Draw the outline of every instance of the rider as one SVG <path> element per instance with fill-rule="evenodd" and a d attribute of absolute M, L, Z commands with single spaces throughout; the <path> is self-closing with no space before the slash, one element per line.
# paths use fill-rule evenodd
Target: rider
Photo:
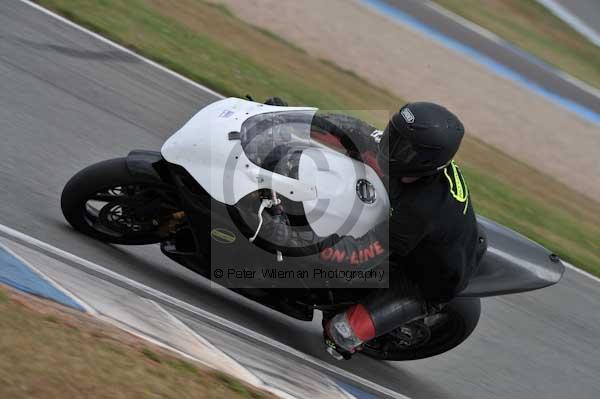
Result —
<path fill-rule="evenodd" d="M 485 249 L 485 238 L 480 238 L 468 188 L 460 170 L 453 160 L 464 134 L 463 124 L 455 115 L 440 105 L 426 102 L 408 103 L 392 116 L 384 131 L 380 131 L 360 120 L 342 115 L 329 115 L 315 122 L 319 125 L 327 125 L 351 154 L 370 164 L 381 173 L 389 195 L 391 208 L 389 219 L 360 238 L 333 235 L 320 242 L 319 249 L 323 255 L 340 251 L 349 254 L 367 247 L 378 240 L 384 250 L 376 261 L 389 262 L 390 288 L 376 290 L 359 303 L 332 317 L 324 316 L 324 332 L 326 344 L 346 358 L 360 348 L 361 344 L 435 311 L 448 302 L 465 287 Z M 273 105 L 287 105 L 279 99 L 266 101 Z M 332 261 L 348 262 L 338 257 Z"/>

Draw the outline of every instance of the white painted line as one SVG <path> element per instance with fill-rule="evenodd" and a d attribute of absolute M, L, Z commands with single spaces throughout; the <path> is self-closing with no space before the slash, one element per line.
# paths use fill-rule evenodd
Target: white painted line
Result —
<path fill-rule="evenodd" d="M 245 370 L 245 375 L 241 376 L 238 372 L 232 371 L 231 374 L 253 385 L 259 386 L 263 386 L 263 381 L 253 374 L 238 362 L 212 344 L 193 330 L 179 319 L 166 310 L 164 307 L 152 300 L 147 298 L 141 298 L 145 301 L 150 303 L 158 312 L 163 314 L 168 320 L 180 330 L 183 331 L 192 336 L 197 340 L 199 345 L 206 347 L 217 355 L 221 357 L 220 361 L 225 361 L 230 362 L 241 370 Z"/>
<path fill-rule="evenodd" d="M 188 78 L 169 69 L 134 52 L 69 20 L 55 13 L 28 0 L 19 0 L 22 2 L 72 27 L 139 59 L 177 78 L 211 94 L 219 98 L 224 98 L 224 96 Z M 505 43 L 505 40 L 501 38 L 492 32 L 448 10 L 429 0 L 425 0 L 426 5 L 451 19 L 457 23 L 497 43 Z M 555 73 L 572 84 L 589 93 L 600 98 L 600 90 L 599 90 L 563 71 L 555 69 Z M 600 280 L 594 276 L 571 265 L 565 264 L 570 268 L 599 282 Z M 553 0 L 536 0 L 545 3 L 553 3 Z"/>
<path fill-rule="evenodd" d="M 151 343 L 157 346 L 164 348 L 185 358 L 204 365 L 209 366 L 208 364 L 197 358 L 187 353 L 173 347 L 163 342 L 141 332 L 131 327 L 126 324 L 105 315 L 99 314 L 97 318 L 118 328 L 128 333 L 138 337 Z"/>
<path fill-rule="evenodd" d="M 164 348 L 185 358 L 207 366 L 212 369 L 212 367 L 200 359 L 190 355 L 154 338 L 140 332 L 130 327 L 125 324 L 104 315 L 97 316 L 98 318 L 103 321 L 112 325 L 132 335 L 136 336 L 157 346 Z M 259 384 L 251 384 L 258 388 L 269 391 L 283 399 L 299 399 L 284 392 L 260 382 Z"/>
<path fill-rule="evenodd" d="M 58 290 L 78 304 L 84 309 L 86 313 L 96 316 L 99 314 L 94 308 L 66 289 L 64 287 L 41 271 L 25 259 L 16 253 L 6 245 L 0 242 L 0 247 L 41 277 Z"/>
<path fill-rule="evenodd" d="M 162 71 L 183 81 L 219 98 L 219 99 L 226 98 L 221 94 L 216 92 L 207 87 L 200 84 L 155 62 L 135 52 L 104 37 L 81 26 L 45 8 L 29 0 L 18 0 L 38 10 L 43 13 L 64 23 L 111 46 L 120 50 Z"/>
<path fill-rule="evenodd" d="M 299 399 L 293 396 L 292 396 L 287 393 L 272 387 L 266 384 L 260 379 L 224 352 L 219 349 L 203 337 L 199 335 L 193 330 L 179 319 L 166 310 L 163 306 L 150 299 L 146 299 L 146 301 L 151 302 L 156 307 L 159 312 L 163 313 L 172 323 L 196 338 L 201 343 L 220 355 L 226 358 L 231 362 L 236 364 L 241 369 L 245 370 L 251 378 L 243 378 L 239 376 L 239 373 L 231 373 L 231 375 L 235 376 L 254 386 L 267 390 L 285 399 Z"/>
<path fill-rule="evenodd" d="M 600 97 L 600 89 L 598 89 L 585 82 L 580 80 L 569 74 L 564 71 L 556 69 L 555 73 L 561 76 L 565 80 L 583 90 L 597 97 Z"/>
<path fill-rule="evenodd" d="M 539 3 L 547 8 L 551 12 L 570 26 L 575 30 L 585 37 L 592 43 L 600 47 L 600 34 L 571 12 L 566 8 L 554 0 L 535 0 Z"/>
<path fill-rule="evenodd" d="M 166 301 L 182 307 L 226 327 L 239 331 L 244 334 L 313 364 L 328 369 L 332 372 L 350 380 L 354 380 L 374 390 L 392 397 L 409 399 L 407 397 L 397 393 L 317 359 L 311 357 L 283 344 L 217 316 L 153 289 L 103 267 L 81 258 L 0 224 L 0 230 L 8 235 L 24 241 L 95 271 L 124 282 L 132 286 L 157 296 Z M 164 72 L 219 98 L 226 98 L 219 93 L 132 51 L 57 14 L 28 0 L 19 0 L 43 13 L 120 50 Z M 463 18 L 433 3 L 429 0 L 425 4 L 458 23 L 497 43 L 503 43 L 504 40 L 486 29 Z M 559 76 L 573 84 L 595 96 L 600 97 L 600 91 L 586 83 L 562 71 L 555 71 Z M 599 283 L 600 279 L 568 263 L 562 262 L 570 269 Z M 52 283 L 71 297 L 73 296 L 53 281 Z M 96 312 L 78 299 L 74 298 L 85 308 Z M 162 346 L 169 347 L 161 343 L 154 342 Z M 191 356 L 181 353 L 181 354 L 191 359 Z M 175 348 L 168 349 L 178 352 Z M 141 334 L 131 332 L 136 335 L 141 336 Z M 44 276 L 47 280 L 52 281 L 48 277 Z M 148 337 L 143 338 L 154 341 Z"/>
<path fill-rule="evenodd" d="M 97 318 L 103 321 L 115 326 L 120 329 L 128 333 L 143 339 L 153 344 L 169 350 L 181 356 L 199 363 L 205 364 L 203 361 L 197 358 L 175 348 L 165 343 L 147 335 L 129 326 L 128 325 L 103 314 L 99 314 Z"/>
<path fill-rule="evenodd" d="M 600 278 L 597 277 L 569 263 L 565 262 L 562 263 L 568 268 L 578 273 L 595 281 L 599 283 L 600 283 Z"/>
<path fill-rule="evenodd" d="M 92 262 L 65 251 L 4 225 L 0 224 L 0 233 L 27 243 L 45 251 L 78 264 L 82 267 L 124 283 L 134 288 L 175 306 L 183 309 L 195 315 L 208 320 L 226 329 L 237 333 L 277 349 L 303 361 L 346 379 L 362 385 L 374 391 L 390 397 L 401 399 L 410 399 L 410 398 L 359 376 L 306 354 L 275 340 L 228 320 L 161 292 Z"/>
<path fill-rule="evenodd" d="M 137 53 L 71 21 L 43 7 L 28 0 L 19 0 L 22 2 L 53 18 L 58 20 L 78 30 L 128 54 L 162 71 L 221 99 L 225 97 L 221 94 L 182 75 L 155 62 Z M 490 31 L 442 7 L 437 4 L 427 0 L 425 4 L 439 13 L 451 19 L 457 23 L 481 35 L 498 44 L 503 45 L 506 41 Z M 551 69 L 558 76 L 579 88 L 597 97 L 600 97 L 600 90 L 561 70 Z"/>
<path fill-rule="evenodd" d="M 150 299 L 141 298 L 152 303 L 157 309 L 160 312 L 168 318 L 175 325 L 180 329 L 195 337 L 200 343 L 225 358 L 230 362 L 235 364 L 241 369 L 245 370 L 251 377 L 250 379 L 244 378 L 237 373 L 231 372 L 230 374 L 251 384 L 260 388 L 267 390 L 284 399 L 297 399 L 296 397 L 279 389 L 273 387 L 263 381 L 230 356 L 201 336 L 175 316 L 169 312 L 161 305 Z M 339 386 L 340 393 L 350 399 L 354 399 L 354 397 L 342 390 Z M 224 367 L 223 369 L 227 371 Z"/>
<path fill-rule="evenodd" d="M 461 16 L 435 3 L 430 0 L 426 0 L 424 3 L 426 6 L 445 16 L 460 25 L 475 32 L 484 37 L 498 44 L 503 45 L 506 41 L 500 37 L 496 34 L 481 26 L 473 22 L 468 20 Z"/>
<path fill-rule="evenodd" d="M 516 45 L 511 44 L 496 34 L 481 26 L 449 10 L 430 0 L 425 0 L 424 4 L 428 7 L 452 20 L 456 23 L 504 47 L 508 47 L 513 46 L 518 49 Z M 596 88 L 564 71 L 548 65 L 544 65 L 546 61 L 540 60 L 543 64 L 537 64 L 540 66 L 573 85 L 586 92 L 596 97 L 600 97 L 600 89 Z M 540 2 L 544 2 L 547 0 L 535 0 Z M 537 58 L 533 53 L 532 57 Z"/>

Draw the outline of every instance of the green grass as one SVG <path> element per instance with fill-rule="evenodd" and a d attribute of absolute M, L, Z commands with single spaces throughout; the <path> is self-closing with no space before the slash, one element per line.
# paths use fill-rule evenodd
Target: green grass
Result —
<path fill-rule="evenodd" d="M 542 201 L 536 199 L 523 190 L 515 188 L 487 174 L 478 172 L 476 168 L 465 168 L 465 175 L 470 188 L 476 209 L 482 214 L 502 224 L 509 226 L 527 236 L 532 237 L 541 244 L 552 249 L 565 260 L 577 265 L 587 265 L 586 269 L 600 276 L 600 269 L 598 265 L 598 240 L 594 241 L 594 237 L 600 237 L 600 230 L 593 226 L 584 226 L 572 215 L 560 208 L 547 205 Z"/>
<path fill-rule="evenodd" d="M 248 390 L 247 387 L 241 384 L 240 381 L 225 373 L 220 372 L 216 372 L 215 376 L 232 391 L 237 393 L 241 395 L 246 398 L 253 399 L 258 399 L 261 397 L 259 393 L 252 391 Z"/>
<path fill-rule="evenodd" d="M 162 362 L 158 354 L 147 348 L 143 348 L 145 349 L 142 349 L 142 354 L 147 358 L 157 363 L 162 363 Z"/>
<path fill-rule="evenodd" d="M 259 100 L 275 95 L 282 97 L 291 103 L 309 104 L 326 109 L 387 110 L 397 108 L 400 100 L 384 90 L 378 89 L 349 73 L 341 73 L 338 67 L 307 56 L 302 50 L 272 33 L 244 23 L 231 14 L 226 8 L 195 0 L 168 1 L 115 0 L 89 1 L 85 0 L 42 0 L 37 3 L 53 8 L 67 17 L 156 61 L 225 95 L 242 97 L 248 94 Z M 360 115 L 374 122 L 378 119 L 367 111 Z"/>
<path fill-rule="evenodd" d="M 230 375 L 197 366 L 88 315 L 7 288 L 0 284 L 0 325 L 0 398 L 27 399 L 91 398 L 100 399 L 152 398 L 179 399 L 187 398 L 246 399 L 274 398 L 273 396 L 249 387 Z"/>
<path fill-rule="evenodd" d="M 276 94 L 293 104 L 306 104 L 329 110 L 361 110 L 352 113 L 382 127 L 390 114 L 376 110 L 396 110 L 404 101 L 385 90 L 371 85 L 367 79 L 330 62 L 313 57 L 294 45 L 265 30 L 243 22 L 223 6 L 215 6 L 200 0 L 101 0 L 92 2 L 85 0 L 38 0 L 40 4 L 49 7 L 75 21 L 226 95 L 242 97 L 248 92 L 259 100 Z M 600 205 L 586 197 L 573 192 L 557 181 L 513 159 L 494 148 L 468 136 L 459 154 L 459 159 L 464 167 L 477 211 L 525 234 L 577 265 L 600 276 Z"/>
<path fill-rule="evenodd" d="M 585 38 L 534 0 L 433 0 L 441 5 L 461 16 L 478 24 L 495 33 L 499 36 L 552 65 L 567 72 L 583 81 L 600 88 L 600 49 Z"/>

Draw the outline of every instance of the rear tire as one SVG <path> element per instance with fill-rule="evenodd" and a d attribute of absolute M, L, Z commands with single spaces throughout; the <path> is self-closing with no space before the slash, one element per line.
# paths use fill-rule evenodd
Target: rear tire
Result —
<path fill-rule="evenodd" d="M 64 217 L 75 229 L 89 236 L 104 242 L 126 245 L 143 245 L 156 243 L 162 241 L 157 227 L 155 231 L 151 231 L 111 232 L 109 227 L 103 226 L 99 223 L 94 222 L 100 219 L 101 209 L 95 217 L 90 211 L 89 202 L 100 193 L 111 200 L 127 199 L 126 194 L 114 194 L 114 197 L 110 197 L 111 190 L 116 188 L 139 187 L 149 191 L 164 192 L 173 189 L 161 181 L 142 176 L 133 176 L 127 166 L 126 158 L 116 158 L 97 163 L 87 167 L 76 174 L 66 183 L 61 196 L 61 206 Z"/>
<path fill-rule="evenodd" d="M 435 325 L 431 327 L 431 335 L 428 341 L 415 347 L 406 347 L 399 345 L 382 350 L 381 346 L 374 345 L 379 340 L 384 340 L 389 338 L 384 336 L 365 344 L 362 353 L 370 357 L 382 360 L 395 361 L 416 360 L 431 357 L 448 351 L 456 347 L 466 340 L 474 330 L 479 320 L 481 309 L 481 303 L 479 298 L 455 298 L 453 301 L 446 305 L 441 313 L 442 316 L 446 318 L 445 322 L 436 328 Z"/>

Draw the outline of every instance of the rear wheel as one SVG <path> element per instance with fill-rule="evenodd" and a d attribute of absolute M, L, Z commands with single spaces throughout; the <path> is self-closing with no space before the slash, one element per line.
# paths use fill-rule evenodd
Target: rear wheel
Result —
<path fill-rule="evenodd" d="M 168 236 L 166 221 L 173 219 L 173 215 L 179 211 L 175 194 L 172 187 L 154 179 L 132 175 L 127 166 L 126 158 L 117 158 L 94 164 L 82 170 L 70 179 L 64 188 L 61 197 L 61 208 L 66 219 L 75 229 L 85 234 L 105 242 L 128 245 L 142 245 L 160 242 Z"/>
<path fill-rule="evenodd" d="M 457 298 L 445 306 L 440 313 L 410 324 L 368 342 L 364 344 L 362 353 L 366 355 L 377 359 L 394 361 L 422 359 L 434 356 L 450 350 L 462 343 L 474 330 L 478 322 L 481 310 L 480 298 Z"/>

